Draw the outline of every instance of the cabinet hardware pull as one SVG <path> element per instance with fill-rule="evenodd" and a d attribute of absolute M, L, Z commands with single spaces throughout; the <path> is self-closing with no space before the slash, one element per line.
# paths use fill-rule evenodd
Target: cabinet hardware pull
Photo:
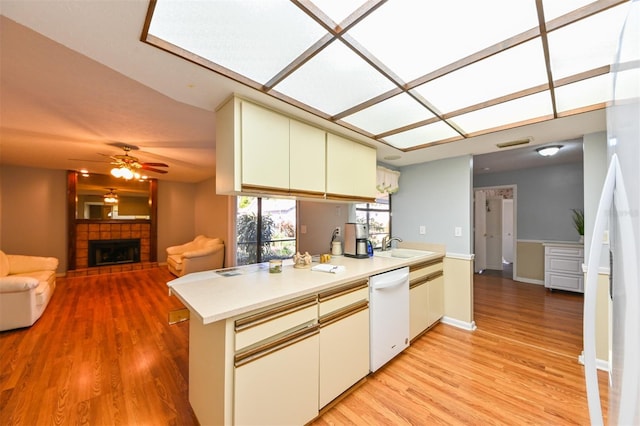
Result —
<path fill-rule="evenodd" d="M 345 286 L 323 292 L 319 294 L 319 302 L 321 303 L 331 299 L 363 289 L 368 287 L 368 280 L 365 279 Z"/>
<path fill-rule="evenodd" d="M 436 258 L 438 259 L 434 259 L 410 266 L 410 272 L 411 272 L 441 263 L 442 263 L 442 258 Z"/>
<path fill-rule="evenodd" d="M 307 308 L 317 304 L 317 295 L 312 296 L 289 303 L 252 315 L 235 320 L 235 331 L 237 332 L 242 331 L 281 317 Z"/>
<path fill-rule="evenodd" d="M 331 313 L 323 316 L 319 318 L 319 322 L 320 328 L 322 328 L 333 323 L 341 320 L 364 310 L 368 309 L 369 305 L 367 300 L 362 300 L 352 304 Z"/>
<path fill-rule="evenodd" d="M 256 347 L 237 353 L 234 358 L 234 366 L 239 367 L 247 364 L 270 354 L 274 353 L 294 344 L 313 336 L 319 333 L 319 324 L 313 324 L 294 331 L 270 342 L 265 343 Z"/>

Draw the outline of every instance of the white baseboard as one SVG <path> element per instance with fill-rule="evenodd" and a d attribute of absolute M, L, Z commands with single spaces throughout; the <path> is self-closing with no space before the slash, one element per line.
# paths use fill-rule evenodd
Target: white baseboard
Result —
<path fill-rule="evenodd" d="M 475 321 L 469 322 L 467 322 L 456 319 L 449 317 L 445 316 L 443 317 L 442 317 L 440 321 L 445 324 L 470 331 L 474 331 L 477 327 L 476 326 Z"/>
<path fill-rule="evenodd" d="M 516 276 L 514 280 L 515 281 L 532 284 L 540 285 L 544 285 L 544 281 L 542 280 L 533 279 L 520 277 Z"/>
<path fill-rule="evenodd" d="M 596 368 L 603 371 L 610 372 L 610 364 L 607 360 L 596 359 Z M 584 365 L 584 355 L 582 351 L 578 358 L 578 362 L 583 365 Z"/>

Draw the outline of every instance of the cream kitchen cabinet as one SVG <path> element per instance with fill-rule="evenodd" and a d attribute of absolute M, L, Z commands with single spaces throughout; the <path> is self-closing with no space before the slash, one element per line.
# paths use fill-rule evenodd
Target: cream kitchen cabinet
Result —
<path fill-rule="evenodd" d="M 335 135 L 328 134 L 324 129 L 306 123 L 239 97 L 231 97 L 216 110 L 216 192 L 220 194 L 283 195 L 304 198 L 326 198 L 350 201 L 371 201 L 375 195 L 376 157 L 375 149 Z"/>
<path fill-rule="evenodd" d="M 543 244 L 545 249 L 545 287 L 551 289 L 555 289 L 579 292 L 584 292 L 582 264 L 584 261 L 584 250 L 582 245 L 575 243 L 550 242 Z"/>
<path fill-rule="evenodd" d="M 289 151 L 289 182 L 288 187 L 292 193 L 300 194 L 315 197 L 324 196 L 325 191 L 326 167 L 325 154 L 326 156 L 326 132 L 320 129 L 301 122 L 296 120 L 290 119 L 290 126 Z"/>
<path fill-rule="evenodd" d="M 327 198 L 339 199 L 343 198 L 352 199 L 360 198 L 364 201 L 370 201 L 376 197 L 376 150 L 327 132 L 327 182 L 326 186 Z"/>
<path fill-rule="evenodd" d="M 234 394 L 234 408 L 233 423 L 240 425 L 254 424 L 269 425 L 292 424 L 305 424 L 317 416 L 319 380 L 318 374 L 319 352 L 319 340 L 317 318 L 317 297 L 312 296 L 235 320 Z"/>
<path fill-rule="evenodd" d="M 444 287 L 443 266 L 442 259 L 436 259 L 410 266 L 410 339 L 413 341 L 442 317 L 444 312 Z"/>
<path fill-rule="evenodd" d="M 289 189 L 289 166 L 290 160 L 289 149 L 289 118 L 248 102 L 242 101 L 241 106 L 241 135 L 242 169 L 242 186 L 246 188 L 276 188 Z"/>
<path fill-rule="evenodd" d="M 364 279 L 319 294 L 319 315 L 320 337 L 319 368 L 319 408 L 322 408 L 367 375 L 369 371 L 369 320 L 368 297 L 368 280 Z"/>

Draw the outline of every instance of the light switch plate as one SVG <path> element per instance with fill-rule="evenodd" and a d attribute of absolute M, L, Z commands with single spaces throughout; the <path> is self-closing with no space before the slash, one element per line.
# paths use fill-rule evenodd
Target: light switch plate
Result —
<path fill-rule="evenodd" d="M 419 234 L 422 235 L 426 234 L 426 227 L 424 226 L 420 226 L 419 229 Z"/>
<path fill-rule="evenodd" d="M 461 237 L 462 235 L 462 228 L 460 227 L 455 227 L 454 233 L 456 237 Z"/>

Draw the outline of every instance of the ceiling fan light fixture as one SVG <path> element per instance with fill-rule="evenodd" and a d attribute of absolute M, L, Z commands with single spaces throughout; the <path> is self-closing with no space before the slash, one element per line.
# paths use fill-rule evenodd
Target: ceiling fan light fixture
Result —
<path fill-rule="evenodd" d="M 562 145 L 550 145 L 552 146 L 547 146 L 539 148 L 536 149 L 536 153 L 537 151 L 539 155 L 546 157 L 555 155 L 562 147 Z"/>
<path fill-rule="evenodd" d="M 115 188 L 109 188 L 110 191 L 103 196 L 104 204 L 107 205 L 116 205 L 118 202 L 118 196 L 115 192 Z"/>

